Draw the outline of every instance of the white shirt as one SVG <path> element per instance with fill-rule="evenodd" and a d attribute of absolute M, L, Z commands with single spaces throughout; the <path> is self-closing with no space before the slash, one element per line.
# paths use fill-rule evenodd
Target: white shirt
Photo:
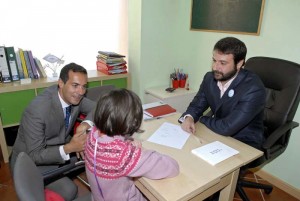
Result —
<path fill-rule="evenodd" d="M 218 88 L 219 86 L 220 92 L 220 98 L 222 98 L 222 97 L 227 89 L 228 89 L 231 84 L 235 78 L 236 78 L 237 74 L 236 75 L 223 85 L 219 80 L 217 83 Z"/>
<path fill-rule="evenodd" d="M 61 145 L 59 148 L 60 154 L 61 156 L 65 161 L 70 159 L 70 155 L 65 153 L 64 149 L 63 148 L 64 145 Z M 66 115 L 66 109 L 69 105 L 66 103 L 65 102 L 61 97 L 58 91 L 58 95 L 60 102 L 61 103 L 64 114 L 64 118 Z M 68 120 L 71 120 L 71 116 L 70 119 Z"/>

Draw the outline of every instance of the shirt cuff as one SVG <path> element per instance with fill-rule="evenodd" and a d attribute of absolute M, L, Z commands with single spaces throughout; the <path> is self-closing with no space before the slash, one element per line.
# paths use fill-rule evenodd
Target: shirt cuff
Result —
<path fill-rule="evenodd" d="M 84 122 L 90 125 L 90 128 L 88 130 L 89 132 L 94 125 L 94 123 L 92 121 L 88 120 L 85 120 L 81 122 Z"/>
<path fill-rule="evenodd" d="M 186 117 L 191 117 L 193 120 L 193 118 L 190 114 L 186 114 L 185 116 L 179 118 L 178 121 L 181 123 L 183 123 Z"/>
<path fill-rule="evenodd" d="M 63 150 L 63 146 L 62 144 L 59 148 L 60 154 L 61 156 L 65 161 L 70 160 L 70 155 L 65 153 L 64 148 Z"/>

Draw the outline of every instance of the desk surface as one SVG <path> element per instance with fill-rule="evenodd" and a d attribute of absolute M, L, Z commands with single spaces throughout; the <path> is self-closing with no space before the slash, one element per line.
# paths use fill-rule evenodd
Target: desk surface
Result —
<path fill-rule="evenodd" d="M 177 120 L 180 114 L 176 114 L 164 118 L 145 122 L 143 123 L 142 128 L 146 131 L 141 134 L 137 134 L 133 137 L 142 141 L 145 148 L 154 150 L 171 156 L 178 161 L 180 168 L 180 174 L 174 178 L 159 180 L 152 180 L 145 178 L 140 178 L 135 184 L 147 195 L 139 185 L 141 185 L 148 191 L 158 200 L 167 200 L 171 201 L 180 200 L 189 200 L 198 195 L 206 191 L 221 182 L 225 178 L 234 172 L 238 173 L 240 167 L 254 160 L 264 153 L 230 137 L 225 137 L 214 133 L 208 129 L 203 124 L 197 123 L 196 126 L 196 137 L 191 134 L 182 150 L 156 144 L 146 141 L 154 132 L 159 126 L 166 122 L 177 124 Z M 213 166 L 199 158 L 191 153 L 191 150 L 217 140 L 239 151 L 239 154 L 232 157 Z M 212 191 L 199 198 L 204 198 L 220 189 L 213 189 Z M 233 180 L 230 177 L 229 180 Z M 237 180 L 237 175 L 235 177 Z"/>

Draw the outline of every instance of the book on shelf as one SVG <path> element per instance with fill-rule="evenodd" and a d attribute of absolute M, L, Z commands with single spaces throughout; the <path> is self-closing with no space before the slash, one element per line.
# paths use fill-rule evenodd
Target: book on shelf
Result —
<path fill-rule="evenodd" d="M 213 141 L 215 142 L 210 143 L 194 149 L 190 151 L 194 154 L 212 165 L 215 165 L 239 153 L 240 152 L 218 141 Z"/>
<path fill-rule="evenodd" d="M 11 77 L 12 81 L 16 81 L 20 80 L 18 68 L 16 59 L 16 55 L 15 52 L 14 47 L 5 47 L 6 54 L 7 60 L 10 70 Z"/>
<path fill-rule="evenodd" d="M 144 112 L 145 114 L 151 117 L 158 117 L 168 115 L 176 112 L 176 109 L 167 104 L 164 104 L 160 105 L 153 107 L 145 109 Z"/>
<path fill-rule="evenodd" d="M 28 52 L 28 56 L 29 60 L 32 70 L 33 77 L 34 79 L 38 79 L 39 77 L 38 71 L 35 63 L 34 60 L 32 53 L 32 51 L 30 50 L 26 51 Z"/>
<path fill-rule="evenodd" d="M 20 60 L 21 58 L 21 63 L 24 74 L 24 78 L 29 78 L 29 76 L 26 63 L 25 58 L 24 52 L 23 49 L 19 49 L 18 52 L 19 50 Z"/>
<path fill-rule="evenodd" d="M 127 68 L 126 64 L 122 64 L 124 63 L 117 65 L 111 65 L 107 64 L 97 61 L 96 66 L 97 64 L 97 69 L 112 70 L 118 69 L 122 69 L 126 68 L 127 70 Z"/>
<path fill-rule="evenodd" d="M 111 70 L 99 69 L 97 70 L 103 73 L 108 75 L 121 74 L 126 74 L 127 72 L 127 70 L 125 69 L 119 69 Z"/>
<path fill-rule="evenodd" d="M 15 53 L 16 57 L 17 67 L 18 67 L 19 77 L 20 79 L 24 79 L 24 74 L 21 62 L 20 54 L 19 51 L 16 51 Z"/>
<path fill-rule="evenodd" d="M 7 83 L 7 82 L 11 82 L 12 81 L 11 74 L 9 66 L 6 55 L 5 47 L 4 46 L 0 46 L 0 69 L 2 76 L 2 82 Z"/>
<path fill-rule="evenodd" d="M 113 52 L 107 51 L 98 51 L 99 56 L 105 58 L 121 58 L 126 56 Z"/>
<path fill-rule="evenodd" d="M 97 58 L 97 62 L 100 63 L 101 63 L 110 67 L 115 66 L 128 64 L 127 63 L 125 60 L 120 62 L 108 63 L 107 64 L 104 60 L 98 59 Z"/>
<path fill-rule="evenodd" d="M 101 57 L 97 57 L 97 61 L 101 61 L 106 64 L 109 64 L 120 63 L 127 62 L 123 59 L 125 58 L 109 58 L 105 59 Z"/>
<path fill-rule="evenodd" d="M 25 50 L 23 51 L 26 65 L 27 69 L 28 75 L 30 78 L 34 78 L 34 77 L 31 65 L 29 60 L 28 51 Z"/>
<path fill-rule="evenodd" d="M 97 66 L 97 70 L 101 71 L 99 70 L 109 71 L 113 71 L 117 72 L 122 71 L 127 71 L 127 66 L 124 66 L 120 68 L 109 68 Z"/>

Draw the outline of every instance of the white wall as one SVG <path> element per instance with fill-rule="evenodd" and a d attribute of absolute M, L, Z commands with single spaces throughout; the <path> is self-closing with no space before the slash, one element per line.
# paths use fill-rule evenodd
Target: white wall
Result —
<path fill-rule="evenodd" d="M 234 36 L 244 41 L 248 48 L 248 58 L 255 56 L 265 56 L 276 57 L 300 63 L 300 0 L 266 0 L 260 36 L 236 34 L 229 34 L 213 32 L 189 31 L 190 21 L 191 0 L 153 0 L 149 1 L 143 0 L 137 6 L 133 6 L 137 0 L 129 0 L 129 41 L 129 65 L 132 72 L 132 88 L 142 97 L 145 88 L 154 86 L 169 85 L 168 75 L 176 68 L 182 68 L 190 74 L 190 86 L 198 89 L 204 73 L 210 70 L 213 46 L 219 39 L 228 36 Z M 292 134 L 289 146 L 285 153 L 264 167 L 263 169 L 298 189 L 300 189 L 300 177 L 297 169 L 300 167 L 299 153 L 298 149 L 300 140 L 299 128 L 295 128 Z M 295 121 L 300 122 L 300 108 L 296 115 Z M 131 44 L 138 44 L 135 51 L 131 51 Z M 138 55 L 138 62 L 136 63 L 135 56 Z M 136 22 L 138 18 L 140 22 Z"/>
<path fill-rule="evenodd" d="M 96 69 L 96 58 L 98 50 L 109 51 L 119 51 L 120 23 L 119 23 L 121 12 L 120 2 L 125 0 L 114 0 L 110 1 L 100 0 L 89 0 L 88 2 L 79 0 L 63 0 L 65 1 L 55 0 L 48 1 L 42 0 L 38 1 L 34 0 L 10 0 L 1 2 L 1 15 L 3 18 L 1 22 L 0 41 L 0 45 L 10 46 L 14 46 L 16 51 L 17 48 L 22 48 L 26 50 L 32 50 L 34 56 L 38 57 L 44 63 L 42 59 L 46 54 L 51 53 L 59 57 L 64 56 L 65 64 L 71 62 L 75 62 L 83 66 L 88 69 Z"/>

